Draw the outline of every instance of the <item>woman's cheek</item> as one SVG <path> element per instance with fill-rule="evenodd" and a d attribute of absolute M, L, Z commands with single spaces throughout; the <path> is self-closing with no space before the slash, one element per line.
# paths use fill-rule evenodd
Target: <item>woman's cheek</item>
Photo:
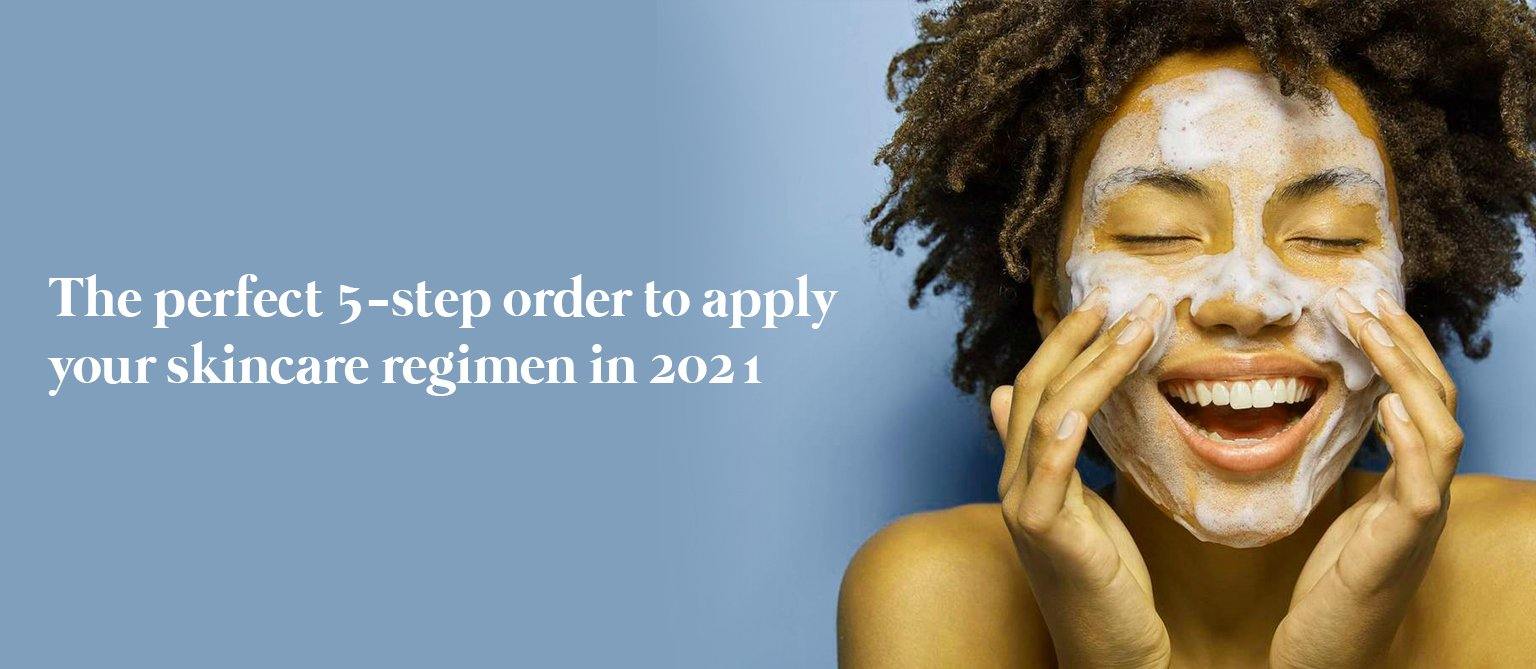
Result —
<path fill-rule="evenodd" d="M 1105 288 L 1108 308 L 1107 328 L 1129 312 L 1149 294 L 1167 299 L 1172 288 L 1188 280 L 1188 269 L 1180 265 L 1160 264 L 1138 257 L 1114 251 L 1106 251 L 1077 255 L 1067 264 L 1072 287 L 1072 306 L 1076 305 L 1096 288 Z"/>

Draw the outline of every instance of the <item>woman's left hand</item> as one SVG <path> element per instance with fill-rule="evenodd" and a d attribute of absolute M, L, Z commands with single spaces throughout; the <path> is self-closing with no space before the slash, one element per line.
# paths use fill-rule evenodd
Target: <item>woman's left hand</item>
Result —
<path fill-rule="evenodd" d="M 1464 437 L 1455 419 L 1456 391 L 1448 374 L 1419 326 L 1386 293 L 1378 293 L 1379 316 L 1367 312 L 1356 300 L 1340 290 L 1334 320 L 1360 345 L 1393 391 L 1378 402 L 1377 413 L 1393 461 L 1377 486 L 1341 515 L 1319 541 L 1297 580 L 1289 611 L 1272 638 L 1269 663 L 1275 667 L 1361 667 L 1381 665 L 1427 568 L 1446 519 L 1450 488 Z"/>

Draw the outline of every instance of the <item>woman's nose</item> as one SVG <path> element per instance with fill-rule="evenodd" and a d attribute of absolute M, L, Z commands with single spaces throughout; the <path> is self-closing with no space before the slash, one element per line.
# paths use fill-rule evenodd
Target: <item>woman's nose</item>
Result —
<path fill-rule="evenodd" d="M 1223 297 L 1205 302 L 1192 317 L 1194 323 L 1203 328 L 1213 330 L 1229 329 L 1242 336 L 1249 337 L 1257 335 L 1266 327 L 1272 325 L 1280 325 L 1288 316 L 1283 316 L 1278 319 L 1270 319 L 1256 306 L 1244 304 L 1229 297 Z"/>

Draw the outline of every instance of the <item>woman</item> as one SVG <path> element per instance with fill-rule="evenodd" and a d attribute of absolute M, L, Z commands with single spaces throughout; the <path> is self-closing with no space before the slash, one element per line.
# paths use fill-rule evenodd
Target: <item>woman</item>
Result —
<path fill-rule="evenodd" d="M 847 569 L 839 609 L 840 659 L 847 666 L 1535 666 L 1536 485 L 1454 472 L 1462 444 L 1454 387 L 1438 356 L 1451 334 L 1473 358 L 1487 354 L 1479 329 L 1492 298 L 1519 283 L 1517 221 L 1533 221 L 1536 16 L 1512 2 L 1022 2 L 963 0 L 920 20 L 921 42 L 893 60 L 890 90 L 905 118 L 879 159 L 893 169 L 890 193 L 872 213 L 874 242 L 894 249 L 901 230 L 917 226 L 929 251 L 914 292 L 959 289 L 967 302 L 954 379 L 968 391 L 991 387 L 991 414 L 1006 451 L 997 504 L 969 506 L 902 519 L 871 538 Z M 1100 493 L 1084 486 L 1073 465 L 1083 449 L 1116 465 L 1116 481 Z M 1384 475 L 1347 468 L 1372 425 L 1392 457 Z"/>

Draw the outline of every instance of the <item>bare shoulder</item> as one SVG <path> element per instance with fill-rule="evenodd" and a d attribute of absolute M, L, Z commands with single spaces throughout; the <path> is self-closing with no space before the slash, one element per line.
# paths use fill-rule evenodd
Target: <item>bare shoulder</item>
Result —
<path fill-rule="evenodd" d="M 1536 666 L 1536 619 L 1530 608 L 1536 596 L 1536 502 L 1536 483 L 1486 475 L 1458 475 L 1452 482 L 1447 522 L 1418 598 L 1416 621 L 1423 636 L 1445 638 L 1446 660 L 1471 656 L 1502 666 Z"/>
<path fill-rule="evenodd" d="M 1015 666 L 1047 663 L 1053 653 L 997 504 L 974 504 L 904 517 L 876 533 L 855 554 L 843 578 L 838 607 L 839 665 L 850 667 L 955 666 Z"/>
<path fill-rule="evenodd" d="M 1528 577 L 1531 568 L 1536 567 L 1536 482 L 1517 480 L 1481 474 L 1466 474 L 1456 476 L 1451 485 L 1449 513 L 1437 555 L 1444 553 L 1447 567 L 1467 572 L 1459 575 L 1460 580 L 1481 580 L 1502 586 L 1511 585 L 1516 581 L 1528 590 L 1536 590 L 1536 581 Z M 1524 574 L 1506 571 L 1500 574 L 1500 568 L 1523 568 Z"/>

